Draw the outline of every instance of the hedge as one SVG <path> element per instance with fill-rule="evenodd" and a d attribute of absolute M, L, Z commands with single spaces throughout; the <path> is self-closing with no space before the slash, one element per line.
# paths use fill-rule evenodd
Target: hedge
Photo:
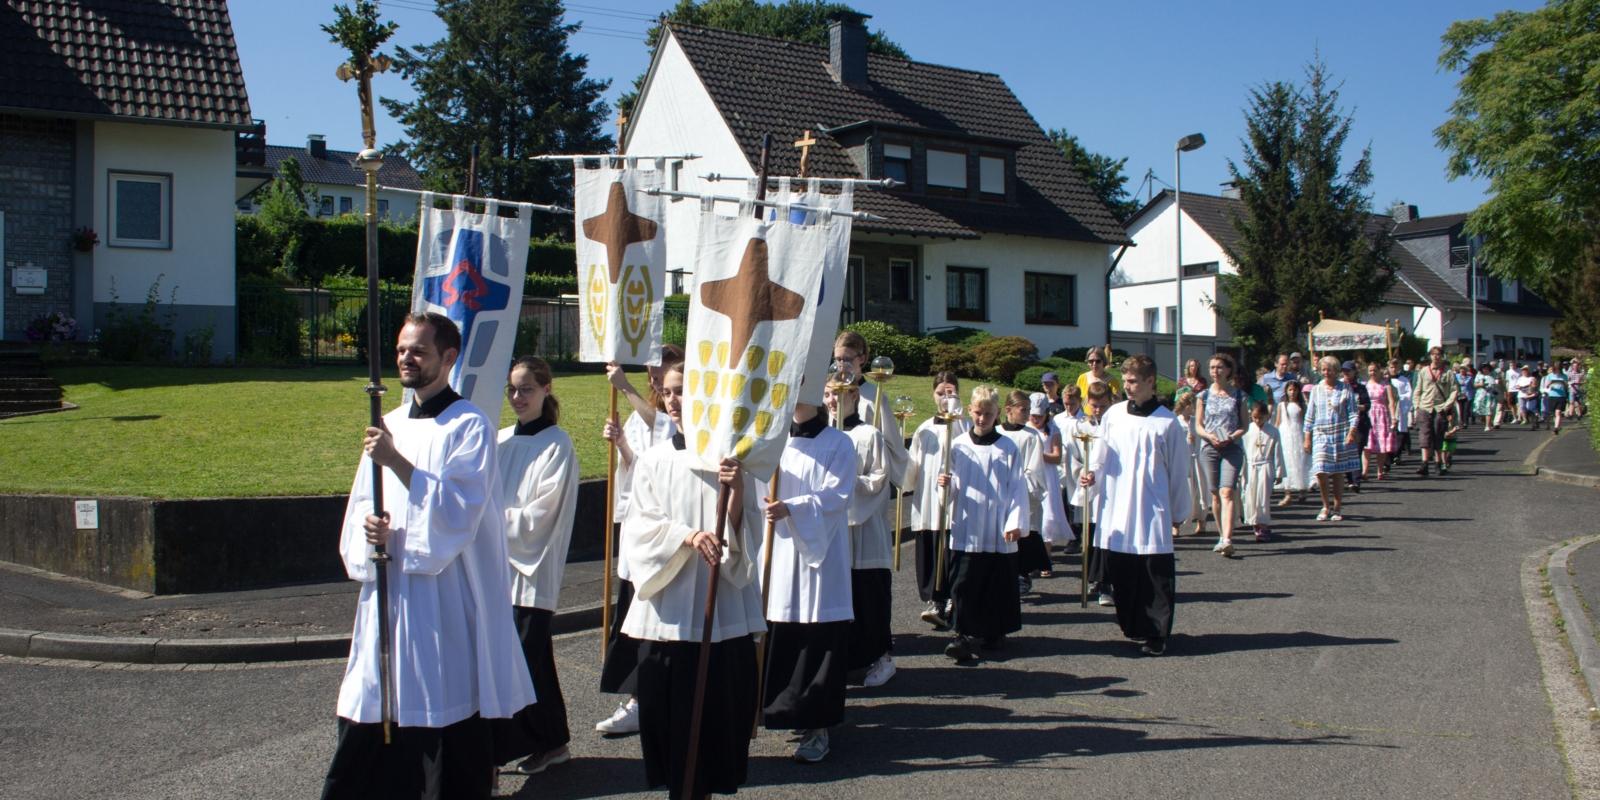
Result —
<path fill-rule="evenodd" d="M 894 361 L 896 372 L 920 375 L 929 373 L 931 354 L 930 342 L 925 338 L 904 334 L 892 325 L 879 321 L 863 321 L 847 325 L 844 329 L 860 334 L 866 341 L 871 357 L 888 356 Z"/>

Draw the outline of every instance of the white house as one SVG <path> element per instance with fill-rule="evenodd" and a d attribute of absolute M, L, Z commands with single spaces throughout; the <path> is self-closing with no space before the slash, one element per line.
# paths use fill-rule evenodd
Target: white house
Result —
<path fill-rule="evenodd" d="M 1173 193 L 1165 190 L 1138 212 L 1127 226 L 1134 245 L 1121 255 L 1111 276 L 1110 305 L 1113 344 L 1120 348 L 1152 355 L 1163 373 L 1172 375 L 1176 322 L 1179 216 Z M 1360 316 L 1361 322 L 1397 321 L 1406 332 L 1461 354 L 1470 350 L 1473 302 L 1448 277 L 1427 265 L 1428 248 L 1438 248 L 1440 237 L 1460 236 L 1460 214 L 1441 229 L 1418 219 L 1410 228 L 1383 215 L 1373 215 L 1372 224 L 1388 230 L 1395 240 L 1390 252 L 1397 278 L 1378 306 Z M 1238 236 L 1233 220 L 1245 210 L 1242 202 L 1228 192 L 1221 196 L 1184 192 L 1181 225 L 1184 358 L 1203 358 L 1216 350 L 1234 350 L 1231 331 L 1213 304 L 1228 301 L 1219 292 L 1217 275 L 1237 273 L 1227 251 L 1237 246 Z M 1480 357 L 1489 358 L 1514 340 L 1518 353 L 1545 353 L 1554 311 L 1523 289 L 1517 302 L 1492 305 L 1481 298 L 1477 303 Z M 1446 259 L 1451 251 L 1448 240 L 1444 249 Z M 1479 297 L 1491 293 L 1484 286 Z"/>
<path fill-rule="evenodd" d="M 159 281 L 162 319 L 171 316 L 179 343 L 188 332 L 211 329 L 214 358 L 230 358 L 235 348 L 235 274 L 234 211 L 235 133 L 252 125 L 249 104 L 225 0 L 153 1 L 136 5 L 40 0 L 11 7 L 12 24 L 0 27 L 0 127 L 0 250 L 3 261 L 0 309 L 4 339 L 21 339 L 30 320 L 55 311 L 73 316 L 85 330 L 104 326 L 113 301 L 133 309 Z M 98 237 L 98 246 L 76 249 L 74 233 L 86 229 Z"/>
<path fill-rule="evenodd" d="M 292 157 L 298 163 L 302 180 L 313 196 L 307 210 L 314 216 L 324 217 L 352 213 L 365 214 L 365 174 L 355 164 L 356 152 L 328 149 L 323 135 L 310 134 L 304 147 L 277 146 L 251 147 L 241 141 L 236 189 L 238 209 L 245 214 L 258 212 L 260 191 L 276 174 L 281 164 Z M 420 176 L 408 162 L 397 156 L 387 153 L 378 174 L 377 213 L 380 219 L 401 223 L 416 219 L 419 199 L 413 192 L 424 189 Z M 258 123 L 264 140 L 264 125 Z"/>
<path fill-rule="evenodd" d="M 856 208 L 882 216 L 887 221 L 854 224 L 843 322 L 882 320 L 913 334 L 957 325 L 1030 338 L 1042 352 L 1105 341 L 1104 285 L 1114 247 L 1127 241 L 1124 229 L 1059 153 L 1005 83 L 996 75 L 868 54 L 864 16 L 834 21 L 829 48 L 668 22 L 625 130 L 626 153 L 645 155 L 699 154 L 702 158 L 673 165 L 671 181 L 680 190 L 738 194 L 743 185 L 701 181 L 704 174 L 755 176 L 764 134 L 772 134 L 771 176 L 797 175 L 802 152 L 792 144 L 810 133 L 818 143 L 808 151 L 808 174 L 819 177 L 896 178 L 901 189 L 856 191 Z M 668 218 L 692 224 L 696 203 L 675 202 Z M 670 252 L 671 268 L 692 272 L 692 253 Z"/>

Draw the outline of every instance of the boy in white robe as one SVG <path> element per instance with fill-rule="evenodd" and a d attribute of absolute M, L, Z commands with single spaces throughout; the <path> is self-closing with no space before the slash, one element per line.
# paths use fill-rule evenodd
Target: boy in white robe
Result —
<path fill-rule="evenodd" d="M 461 346 L 460 330 L 443 314 L 409 314 L 399 334 L 396 358 L 402 386 L 416 390 L 413 403 L 385 414 L 381 427 L 367 427 L 362 458 L 350 496 L 341 534 L 340 553 L 349 577 L 362 582 L 348 663 L 338 696 L 338 742 L 323 788 L 323 798 L 489 798 L 494 782 L 489 718 L 508 718 L 536 700 L 513 625 L 506 574 L 507 552 L 496 485 L 495 439 L 487 416 L 448 387 L 448 378 Z M 377 569 L 386 569 L 393 719 L 392 742 L 385 744 L 380 666 L 380 597 L 376 590 Z M 374 515 L 373 472 L 381 469 L 385 513 Z M 374 563 L 374 545 L 385 545 L 390 560 Z"/>
<path fill-rule="evenodd" d="M 885 684 L 896 670 L 892 655 L 891 619 L 893 546 L 892 535 L 883 512 L 889 498 L 886 453 L 882 434 L 858 415 L 858 390 L 854 387 L 841 387 L 831 384 L 825 389 L 824 402 L 836 426 L 850 437 L 855 448 L 858 471 L 848 514 L 852 555 L 851 586 L 853 613 L 847 670 L 866 670 L 862 683 L 866 688 Z"/>
<path fill-rule="evenodd" d="M 1061 480 L 1061 468 L 1065 459 L 1062 433 L 1049 416 L 1050 402 L 1048 396 L 1041 392 L 1034 392 L 1029 397 L 1030 411 L 1028 421 L 1029 428 L 1040 438 L 1040 473 L 1043 479 L 1043 493 L 1034 496 L 1030 516 L 1044 541 L 1048 563 L 1053 544 L 1065 540 L 1070 544 L 1076 540 L 1065 509 Z M 1040 578 L 1054 578 L 1053 564 L 1039 573 Z"/>
<path fill-rule="evenodd" d="M 499 497 L 504 508 L 514 619 L 538 700 L 511 719 L 494 725 L 496 764 L 521 759 L 512 771 L 529 776 L 570 760 L 567 712 L 554 658 L 551 624 L 558 605 L 577 501 L 580 470 L 570 436 L 557 426 L 560 410 L 549 365 L 541 358 L 529 356 L 517 359 L 508 376 L 507 395 L 518 422 L 501 430 L 497 446 Z"/>
<path fill-rule="evenodd" d="M 941 522 L 948 527 L 948 504 L 937 483 L 943 464 L 943 444 L 946 438 L 953 443 L 966 433 L 970 425 L 963 415 L 948 419 L 937 414 L 921 424 L 913 433 L 901 487 L 910 496 L 912 529 L 916 540 L 917 583 L 920 597 L 926 605 L 919 618 L 937 630 L 946 630 L 949 624 L 949 559 L 946 557 L 945 574 L 936 577 L 938 540 Z M 952 408 L 959 411 L 959 379 L 953 372 L 941 372 L 933 377 L 933 398 L 936 408 Z"/>
<path fill-rule="evenodd" d="M 778 499 L 766 503 L 765 518 L 774 525 L 766 616 L 770 630 L 766 647 L 763 716 L 767 729 L 800 731 L 802 739 L 793 755 L 796 762 L 813 763 L 823 760 L 830 750 L 829 729 L 843 721 L 846 663 L 853 613 L 849 511 L 857 474 L 855 447 L 850 437 L 828 424 L 816 405 L 798 402 L 776 475 Z"/>
<path fill-rule="evenodd" d="M 708 678 L 693 796 L 734 793 L 746 780 L 751 726 L 756 716 L 756 664 L 753 634 L 764 629 L 756 564 L 752 558 L 761 513 L 755 484 L 734 459 L 725 460 L 719 469 L 707 468 L 686 446 L 681 432 L 645 453 L 635 466 L 632 501 L 623 528 L 621 556 L 626 559 L 637 593 L 621 629 L 631 638 L 648 644 L 640 650 L 637 679 L 641 747 L 649 788 L 667 787 L 670 797 L 678 797 L 682 789 L 711 565 L 720 559 Z M 681 425 L 683 375 L 681 362 L 666 369 L 663 385 L 668 413 Z M 719 491 L 722 484 L 731 488 L 724 535 L 720 541 L 715 532 Z"/>
<path fill-rule="evenodd" d="M 1032 591 L 1032 576 L 1050 569 L 1049 555 L 1039 529 L 1042 513 L 1035 515 L 1033 509 L 1042 508 L 1041 497 L 1045 487 L 1042 473 L 1044 468 L 1040 452 L 1042 444 L 1040 437 L 1026 423 L 1028 408 L 1027 394 L 1019 390 L 1013 390 L 1007 395 L 1004 410 L 1005 419 L 998 426 L 999 433 L 1017 446 L 1023 470 L 1029 513 L 1023 522 L 1023 532 L 1017 543 L 1015 562 L 1019 595 Z"/>
<path fill-rule="evenodd" d="M 1102 447 L 1097 450 L 1079 483 L 1097 493 L 1103 499 L 1103 512 L 1096 522 L 1095 543 L 1105 551 L 1106 576 L 1111 584 L 1118 621 L 1125 636 L 1141 643 L 1141 652 L 1152 657 L 1163 654 L 1172 628 L 1176 573 L 1171 521 L 1189 516 L 1190 495 L 1187 484 L 1188 444 L 1173 412 L 1162 407 L 1155 395 L 1156 367 L 1148 356 L 1134 355 L 1123 362 L 1123 380 L 1129 399 L 1108 409 L 1101 427 Z"/>
<path fill-rule="evenodd" d="M 1246 463 L 1245 485 L 1243 495 L 1243 513 L 1246 524 L 1252 525 L 1256 542 L 1272 541 L 1271 523 L 1272 490 L 1275 483 L 1286 471 L 1278 429 L 1267 421 L 1268 413 L 1264 405 L 1256 404 L 1251 409 L 1251 424 L 1242 440 Z"/>
<path fill-rule="evenodd" d="M 1065 435 L 1070 447 L 1070 457 L 1068 485 L 1074 489 L 1069 501 L 1074 507 L 1081 526 L 1088 529 L 1081 532 L 1080 543 L 1089 549 L 1086 560 L 1087 570 L 1088 593 L 1096 598 L 1099 605 L 1107 607 L 1114 605 L 1111 583 L 1105 578 L 1105 556 L 1096 544 L 1097 540 L 1094 529 L 1100 524 L 1103 506 L 1096 494 L 1084 490 L 1079 483 L 1079 478 L 1086 466 L 1083 457 L 1083 448 L 1089 449 L 1088 463 L 1093 463 L 1098 451 L 1103 445 L 1101 438 L 1103 431 L 1101 425 L 1105 411 L 1110 408 L 1112 397 L 1110 387 L 1103 383 L 1090 384 L 1085 416 L 1075 421 Z M 1089 436 L 1087 443 L 1080 441 L 1079 436 Z M 1094 503 L 1092 516 L 1088 512 L 1090 502 Z"/>
<path fill-rule="evenodd" d="M 1078 421 L 1086 418 L 1082 395 L 1075 385 L 1067 385 L 1062 392 L 1062 402 L 1064 410 L 1056 414 L 1051 421 L 1060 436 L 1062 448 L 1066 454 L 1060 464 L 1059 482 L 1062 488 L 1062 503 L 1067 514 L 1066 521 L 1071 530 L 1072 536 L 1064 550 L 1064 554 L 1070 556 L 1081 555 L 1083 540 L 1080 535 L 1082 519 L 1078 507 L 1073 504 L 1072 498 L 1078 490 L 1076 469 L 1069 469 L 1069 463 L 1078 451 L 1078 444 L 1072 437 Z"/>
<path fill-rule="evenodd" d="M 951 624 L 957 633 L 944 653 L 959 663 L 977 659 L 979 648 L 1001 649 L 1007 635 L 1021 629 L 1020 597 L 1017 590 L 1015 560 L 1016 544 L 1027 521 L 1028 501 L 1022 454 L 1013 442 L 995 430 L 999 409 L 997 392 L 983 385 L 974 390 L 968 411 L 973 421 L 973 429 L 953 444 L 950 471 L 939 476 L 938 485 L 949 488 L 953 499 L 949 547 L 951 559 Z"/>

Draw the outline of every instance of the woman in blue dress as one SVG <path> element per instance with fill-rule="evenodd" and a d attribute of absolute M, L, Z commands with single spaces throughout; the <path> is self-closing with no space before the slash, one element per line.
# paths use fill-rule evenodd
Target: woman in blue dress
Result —
<path fill-rule="evenodd" d="M 1356 398 L 1348 385 L 1340 381 L 1340 362 L 1334 356 L 1324 356 L 1318 363 L 1323 380 L 1312 387 L 1306 404 L 1304 427 L 1304 450 L 1312 455 L 1312 471 L 1318 480 L 1323 506 L 1317 517 L 1319 521 L 1341 521 L 1344 475 L 1359 469 L 1359 450 L 1357 446 L 1359 411 Z"/>

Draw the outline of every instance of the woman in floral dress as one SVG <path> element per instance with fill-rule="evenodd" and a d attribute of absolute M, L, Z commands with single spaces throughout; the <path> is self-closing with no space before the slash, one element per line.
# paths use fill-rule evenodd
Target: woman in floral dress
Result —
<path fill-rule="evenodd" d="M 1332 356 L 1325 356 L 1318 362 L 1323 379 L 1311 389 L 1305 415 L 1303 449 L 1312 455 L 1312 471 L 1317 477 L 1323 505 L 1317 519 L 1321 521 L 1342 521 L 1342 500 L 1344 475 L 1360 468 L 1356 428 L 1359 412 L 1355 397 L 1349 386 L 1340 381 L 1340 361 Z"/>
<path fill-rule="evenodd" d="M 1384 480 L 1389 470 L 1390 460 L 1398 445 L 1397 427 L 1398 411 L 1398 396 L 1384 368 L 1375 362 L 1368 365 L 1368 380 L 1366 388 L 1371 402 L 1370 417 L 1371 423 L 1366 450 L 1376 458 L 1376 480 Z M 1363 475 L 1368 465 L 1363 463 Z"/>

